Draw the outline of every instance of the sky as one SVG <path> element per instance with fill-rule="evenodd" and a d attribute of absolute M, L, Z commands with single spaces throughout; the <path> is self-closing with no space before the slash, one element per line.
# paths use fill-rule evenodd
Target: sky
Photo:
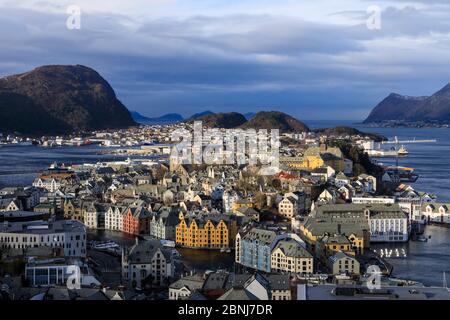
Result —
<path fill-rule="evenodd" d="M 168 113 L 179 113 L 185 116 L 207 110 L 215 112 L 255 112 L 263 110 L 276 110 L 288 113 L 302 120 L 360 120 L 365 118 L 373 107 L 392 92 L 415 96 L 430 95 L 450 82 L 450 0 L 212 0 L 0 0 L 0 77 L 28 71 L 40 65 L 55 64 L 82 64 L 97 70 L 114 88 L 118 97 L 127 107 L 147 116 L 158 116 Z M 68 8 L 75 5 L 82 14 L 73 21 Z"/>

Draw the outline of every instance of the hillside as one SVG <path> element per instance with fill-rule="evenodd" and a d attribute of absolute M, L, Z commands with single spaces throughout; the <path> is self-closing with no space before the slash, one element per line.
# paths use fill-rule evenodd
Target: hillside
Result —
<path fill-rule="evenodd" d="M 197 121 L 202 121 L 202 126 L 210 128 L 223 128 L 227 129 L 239 127 L 247 121 L 243 115 L 239 113 L 235 112 L 228 112 L 230 113 L 225 113 L 209 114 L 205 115 L 190 121 L 190 122 Z"/>
<path fill-rule="evenodd" d="M 276 111 L 272 111 L 268 112 L 264 111 L 265 112 L 259 112 L 255 115 L 248 121 L 239 127 L 244 129 L 248 129 L 250 128 L 258 130 L 261 129 L 279 129 L 281 133 L 292 132 L 309 132 L 310 130 L 308 126 L 300 121 L 287 114 L 280 112 Z"/>
<path fill-rule="evenodd" d="M 431 96 L 419 97 L 415 97 L 403 96 L 398 94 L 392 93 L 374 108 L 364 123 L 377 122 L 392 120 L 411 121 L 435 121 L 446 122 L 450 121 L 450 84 L 449 84 Z"/>
<path fill-rule="evenodd" d="M 117 98 L 114 91 L 105 79 L 100 76 L 96 71 L 87 67 L 78 65 L 74 66 L 54 65 L 50 66 L 43 66 L 26 73 L 10 76 L 0 79 L 0 119 L 1 117 L 0 132 L 19 132 L 25 134 L 57 134 L 70 133 L 76 131 L 92 131 L 90 130 L 125 128 L 136 124 L 126 107 Z"/>
<path fill-rule="evenodd" d="M 386 137 L 384 137 L 380 135 L 372 133 L 366 133 L 351 127 L 345 126 L 336 126 L 338 127 L 330 128 L 316 129 L 314 131 L 327 136 L 341 137 L 344 136 L 356 136 L 356 135 L 368 137 L 376 141 L 381 141 L 386 140 Z"/>

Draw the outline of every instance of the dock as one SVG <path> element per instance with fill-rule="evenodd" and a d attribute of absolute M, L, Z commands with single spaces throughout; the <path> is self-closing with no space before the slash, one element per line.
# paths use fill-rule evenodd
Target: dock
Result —
<path fill-rule="evenodd" d="M 436 143 L 437 141 L 437 139 L 415 139 L 415 138 L 412 140 L 398 140 L 397 136 L 396 138 L 395 136 L 393 140 L 383 141 L 382 140 L 382 144 L 403 144 L 422 143 Z"/>

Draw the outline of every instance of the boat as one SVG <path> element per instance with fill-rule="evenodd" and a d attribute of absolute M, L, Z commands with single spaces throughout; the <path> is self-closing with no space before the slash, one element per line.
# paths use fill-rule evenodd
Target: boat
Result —
<path fill-rule="evenodd" d="M 419 175 L 415 173 L 415 169 L 413 168 L 398 166 L 385 166 L 384 169 L 385 172 L 398 178 L 398 182 L 416 182 L 419 177 Z"/>
<path fill-rule="evenodd" d="M 427 242 L 428 240 L 428 238 L 422 235 L 418 235 L 420 236 L 417 236 L 416 241 L 423 242 Z"/>
<path fill-rule="evenodd" d="M 397 152 L 399 156 L 405 156 L 409 154 L 408 150 L 402 145 Z"/>

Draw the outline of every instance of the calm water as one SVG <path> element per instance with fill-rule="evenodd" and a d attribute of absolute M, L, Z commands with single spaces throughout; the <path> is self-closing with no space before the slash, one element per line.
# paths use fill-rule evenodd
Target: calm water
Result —
<path fill-rule="evenodd" d="M 30 185 L 36 176 L 38 172 L 45 169 L 54 162 L 69 164 L 91 163 L 95 163 L 99 161 L 110 160 L 125 160 L 126 156 L 107 155 L 97 154 L 112 149 L 104 148 L 99 146 L 91 145 L 92 146 L 72 147 L 58 147 L 48 148 L 33 146 L 0 146 L 0 188 L 7 186 L 23 186 Z"/>
<path fill-rule="evenodd" d="M 355 124 L 358 121 L 304 121 L 312 128 L 330 127 L 338 125 L 349 125 L 363 131 L 381 134 L 389 138 L 396 136 L 401 140 L 412 139 L 437 139 L 438 143 L 422 144 L 410 144 L 404 145 L 411 153 L 406 157 L 400 159 L 399 165 L 414 167 L 421 178 L 413 185 L 416 189 L 436 194 L 440 201 L 450 202 L 450 129 L 424 128 L 420 129 L 406 128 L 370 128 Z M 93 163 L 104 160 L 123 160 L 127 157 L 108 155 L 99 155 L 98 152 L 108 150 L 97 146 L 46 148 L 29 146 L 25 147 L 0 147 L 0 187 L 31 184 L 37 173 L 45 168 L 54 161 L 63 162 L 69 164 L 86 162 Z M 450 271 L 450 229 L 432 226 L 428 226 L 425 233 L 432 236 L 428 243 L 414 242 L 398 245 L 375 245 L 374 249 L 405 250 L 406 258 L 391 258 L 387 260 L 394 266 L 394 276 L 416 280 L 428 285 L 441 285 L 443 271 Z M 233 255 L 222 254 L 212 251 L 202 252 L 190 250 L 180 250 L 187 265 L 192 268 L 206 270 L 204 269 L 226 268 L 233 264 Z M 125 237 L 121 240 L 116 234 L 104 233 L 101 238 L 110 238 L 118 242 L 132 243 L 133 239 Z M 395 159 L 384 159 L 379 161 L 389 164 L 394 164 Z"/>

